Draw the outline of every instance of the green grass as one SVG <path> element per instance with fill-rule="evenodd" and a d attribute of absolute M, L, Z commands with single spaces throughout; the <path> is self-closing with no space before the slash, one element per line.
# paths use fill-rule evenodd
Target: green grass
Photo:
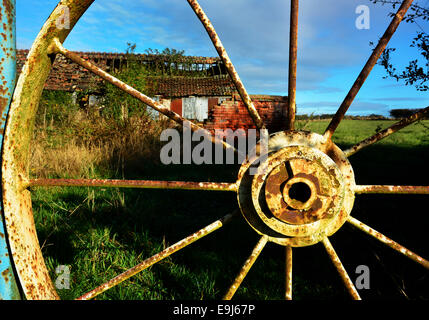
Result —
<path fill-rule="evenodd" d="M 62 299 L 75 298 L 232 211 L 238 206 L 234 193 L 193 191 L 80 188 L 34 188 L 32 195 L 35 219 L 40 243 L 52 280 L 56 280 L 55 267 L 68 264 L 71 268 L 71 289 L 58 291 Z M 240 215 L 226 226 L 101 295 L 96 299 L 221 299 L 259 238 Z M 353 280 L 356 276 L 354 270 L 359 265 L 368 265 L 371 271 L 371 289 L 360 292 L 362 297 L 370 299 L 406 299 L 400 288 L 412 299 L 429 299 L 429 281 L 427 272 L 422 267 L 346 225 L 332 237 L 332 242 Z M 353 166 L 358 184 L 385 184 L 428 185 L 429 146 L 428 121 L 409 126 L 390 137 L 359 152 L 350 159 Z M 429 256 L 426 238 L 429 221 L 426 196 L 365 195 L 357 197 L 353 211 L 354 216 L 425 257 Z M 348 295 L 321 244 L 294 250 L 294 299 L 310 299 L 347 300 Z M 284 299 L 284 248 L 269 243 L 235 295 L 235 299 Z M 196 166 L 186 165 L 164 166 L 142 160 L 141 165 L 122 172 L 125 178 L 232 182 L 236 180 L 237 166 Z M 390 125 L 395 121 L 371 121 L 345 120 L 334 134 L 334 141 L 344 149 Z M 327 125 L 327 121 L 299 122 L 299 128 L 322 133 Z"/>
<path fill-rule="evenodd" d="M 395 120 L 343 120 L 340 124 L 333 137 L 333 139 L 337 145 L 347 147 L 359 142 L 375 134 L 377 129 L 382 130 L 392 125 L 398 121 Z M 403 129 L 401 129 L 399 133 L 392 135 L 380 141 L 379 144 L 384 145 L 393 145 L 397 147 L 428 146 L 429 144 L 428 126 L 429 122 L 427 119 L 413 124 Z M 307 122 L 302 121 L 298 122 L 298 128 L 303 128 L 306 130 L 322 134 L 330 121 L 322 120 L 305 123 Z"/>

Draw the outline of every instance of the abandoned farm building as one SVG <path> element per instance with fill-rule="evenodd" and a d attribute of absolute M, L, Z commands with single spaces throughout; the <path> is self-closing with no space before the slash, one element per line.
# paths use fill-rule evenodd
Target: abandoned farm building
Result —
<path fill-rule="evenodd" d="M 157 76 L 145 76 L 146 82 L 153 91 L 152 97 L 175 112 L 187 119 L 200 122 L 207 130 L 224 129 L 229 128 L 233 130 L 255 128 L 251 118 L 223 65 L 220 58 L 180 56 L 171 61 L 171 57 L 162 55 L 89 52 L 77 52 L 82 58 L 90 61 L 106 71 L 112 73 L 118 71 L 127 66 L 130 62 L 144 64 L 153 68 L 157 71 Z M 45 86 L 45 90 L 57 90 L 75 93 L 82 91 L 89 92 L 89 103 L 95 103 L 97 99 L 97 84 L 104 81 L 82 67 L 60 55 L 57 55 Z M 286 122 L 288 98 L 283 96 L 251 95 L 252 100 L 269 131 L 281 130 Z M 29 50 L 17 50 L 17 68 L 20 73 Z"/>

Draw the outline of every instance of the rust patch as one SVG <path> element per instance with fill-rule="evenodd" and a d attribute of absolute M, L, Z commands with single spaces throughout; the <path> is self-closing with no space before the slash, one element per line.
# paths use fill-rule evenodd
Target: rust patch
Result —
<path fill-rule="evenodd" d="M 378 185 L 359 185 L 355 187 L 355 192 L 359 194 L 429 194 L 429 186 L 400 186 Z"/>
<path fill-rule="evenodd" d="M 358 292 L 350 278 L 347 272 L 341 262 L 339 258 L 327 237 L 326 239 L 325 237 L 322 241 L 322 242 L 332 262 L 336 268 L 346 288 L 351 296 L 354 300 L 361 300 L 360 296 Z"/>
<path fill-rule="evenodd" d="M 348 222 L 352 225 L 358 229 L 371 236 L 398 252 L 420 264 L 427 269 L 429 269 L 429 261 L 425 259 L 408 249 L 379 232 L 370 227 L 366 225 L 360 221 L 352 217 L 349 217 Z"/>
<path fill-rule="evenodd" d="M 215 48 L 223 62 L 239 94 L 247 109 L 255 124 L 258 129 L 264 129 L 265 126 L 253 103 L 242 82 L 223 45 L 212 24 L 207 16 L 199 4 L 197 0 L 187 0 L 189 4 L 203 25 L 213 44 Z"/>
<path fill-rule="evenodd" d="M 255 176 L 248 175 L 249 169 L 257 159 L 248 159 L 242 166 L 238 175 L 239 179 L 237 183 L 240 208 L 246 220 L 259 234 L 268 236 L 270 241 L 286 246 L 298 247 L 312 245 L 333 234 L 345 223 L 353 207 L 354 193 L 352 188 L 355 184 L 353 171 L 349 163 L 339 148 L 331 142 L 327 144 L 325 138 L 314 133 L 294 131 L 285 131 L 274 134 L 270 137 L 268 145 L 268 159 L 259 166 L 265 169 Z M 298 185 L 306 186 L 306 188 L 296 187 Z M 329 151 L 330 157 L 323 150 Z"/>
<path fill-rule="evenodd" d="M 26 183 L 24 182 L 22 186 L 23 188 L 39 186 L 40 187 L 57 187 L 70 186 L 93 187 L 118 187 L 123 188 L 172 189 L 195 190 L 226 191 L 236 191 L 236 183 L 199 182 L 166 181 L 144 180 L 121 180 L 99 179 L 33 179 Z"/>

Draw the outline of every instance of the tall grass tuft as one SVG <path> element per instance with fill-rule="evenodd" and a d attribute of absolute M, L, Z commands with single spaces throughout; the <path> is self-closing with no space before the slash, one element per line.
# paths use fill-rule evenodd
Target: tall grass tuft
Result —
<path fill-rule="evenodd" d="M 115 175 L 120 177 L 125 166 L 131 169 L 149 161 L 155 163 L 159 162 L 159 151 L 161 147 L 159 137 L 163 129 L 171 125 L 168 120 L 154 120 L 144 113 L 134 114 L 123 118 L 106 116 L 99 112 L 80 109 L 74 105 L 66 98 L 47 93 L 42 101 L 38 112 L 31 153 L 31 169 L 30 173 L 32 177 L 47 178 L 93 178 L 99 175 L 110 176 Z"/>

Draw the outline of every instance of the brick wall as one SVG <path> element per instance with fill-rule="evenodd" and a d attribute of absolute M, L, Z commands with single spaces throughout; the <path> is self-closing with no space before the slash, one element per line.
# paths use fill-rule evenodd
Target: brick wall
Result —
<path fill-rule="evenodd" d="M 214 105 L 209 107 L 209 112 L 208 119 L 204 121 L 204 127 L 213 133 L 217 129 L 223 130 L 230 129 L 234 131 L 238 129 L 244 129 L 245 131 L 256 128 L 248 111 L 241 99 L 234 95 L 232 99 L 224 101 L 220 104 Z M 287 114 L 288 102 L 287 97 L 267 96 L 251 96 L 252 100 L 256 109 L 261 117 L 269 132 L 273 132 L 281 130 L 285 128 Z"/>

